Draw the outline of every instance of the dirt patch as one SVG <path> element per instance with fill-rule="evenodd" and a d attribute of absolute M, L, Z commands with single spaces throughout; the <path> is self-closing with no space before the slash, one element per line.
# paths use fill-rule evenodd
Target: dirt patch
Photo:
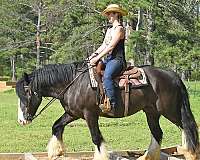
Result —
<path fill-rule="evenodd" d="M 0 92 L 2 92 L 8 90 L 12 88 L 12 86 L 6 86 L 6 81 L 0 81 Z"/>

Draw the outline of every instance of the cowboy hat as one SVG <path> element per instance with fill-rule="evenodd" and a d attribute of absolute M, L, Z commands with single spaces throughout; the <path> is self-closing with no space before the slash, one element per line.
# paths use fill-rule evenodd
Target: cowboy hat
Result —
<path fill-rule="evenodd" d="M 107 16 L 105 15 L 109 12 L 115 12 L 119 13 L 123 16 L 126 16 L 128 13 L 126 10 L 122 9 L 119 5 L 115 4 L 111 4 L 109 5 L 108 5 L 106 9 L 101 13 L 103 16 Z"/>

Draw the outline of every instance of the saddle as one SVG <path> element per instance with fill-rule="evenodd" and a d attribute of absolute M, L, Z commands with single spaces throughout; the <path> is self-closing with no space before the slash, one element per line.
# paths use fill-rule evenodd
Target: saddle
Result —
<path fill-rule="evenodd" d="M 146 78 L 146 76 L 144 70 L 141 68 L 136 67 L 132 66 L 127 66 L 127 68 L 118 76 L 114 78 L 114 80 L 121 90 L 125 90 L 125 95 L 124 99 L 125 99 L 124 103 L 125 105 L 124 116 L 127 116 L 128 114 L 129 101 L 130 93 L 130 89 L 135 88 L 139 88 L 139 87 L 148 85 Z M 102 61 L 99 61 L 96 67 L 92 69 L 94 70 L 93 71 L 89 71 L 90 75 L 91 83 L 93 88 L 98 88 L 99 92 L 99 100 L 97 100 L 97 105 L 99 105 L 102 110 L 102 112 L 107 112 L 111 109 L 108 97 L 105 94 L 102 77 L 103 77 L 105 66 Z"/>
<path fill-rule="evenodd" d="M 115 77 L 114 80 L 118 84 L 121 89 L 124 89 L 127 84 L 129 84 L 131 88 L 136 88 L 147 85 L 146 76 L 143 69 L 133 66 L 129 65 L 121 74 L 118 75 L 120 76 Z M 96 67 L 95 69 L 94 67 L 94 72 L 98 77 L 94 76 L 97 78 L 97 82 L 102 82 L 102 78 L 104 73 L 105 67 L 105 66 L 102 61 L 99 61 L 99 62 Z"/>

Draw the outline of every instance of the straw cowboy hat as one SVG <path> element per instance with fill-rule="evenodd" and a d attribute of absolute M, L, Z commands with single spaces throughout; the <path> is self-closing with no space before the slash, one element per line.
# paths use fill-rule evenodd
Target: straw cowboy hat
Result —
<path fill-rule="evenodd" d="M 123 16 L 125 16 L 129 13 L 125 10 L 123 9 L 118 5 L 116 4 L 111 4 L 107 6 L 107 7 L 102 13 L 103 17 L 104 15 L 105 17 L 108 12 L 115 12 L 119 13 Z"/>

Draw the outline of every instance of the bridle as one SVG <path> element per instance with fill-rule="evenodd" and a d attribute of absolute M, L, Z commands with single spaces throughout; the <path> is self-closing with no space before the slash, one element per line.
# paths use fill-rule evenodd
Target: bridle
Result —
<path fill-rule="evenodd" d="M 30 108 L 30 104 L 31 98 L 34 93 L 35 97 L 36 95 L 38 99 L 39 98 L 37 92 L 33 92 L 31 89 L 31 85 L 25 85 L 24 87 L 25 93 L 27 97 L 27 103 L 25 107 L 27 112 L 28 108 Z M 27 117 L 32 120 L 32 116 L 29 114 L 28 113 Z"/>
<path fill-rule="evenodd" d="M 82 72 L 76 76 L 61 92 L 55 97 L 52 98 L 39 112 L 30 119 L 33 120 L 37 117 L 46 109 L 57 99 L 66 92 L 69 87 L 83 74 L 90 69 L 96 66 L 90 66 L 85 69 L 80 71 Z M 28 92 L 28 102 L 26 107 L 28 107 L 26 108 L 30 107 L 30 101 L 32 93 L 31 87 L 30 85 L 26 86 L 28 85 L 24 86 L 25 91 Z M 38 93 L 37 92 L 33 92 L 34 95 L 38 96 Z"/>
<path fill-rule="evenodd" d="M 25 93 L 28 93 L 26 94 L 28 99 L 27 108 L 29 107 L 30 103 L 30 101 L 32 93 L 31 86 L 29 85 L 25 85 L 27 86 L 24 86 Z"/>

